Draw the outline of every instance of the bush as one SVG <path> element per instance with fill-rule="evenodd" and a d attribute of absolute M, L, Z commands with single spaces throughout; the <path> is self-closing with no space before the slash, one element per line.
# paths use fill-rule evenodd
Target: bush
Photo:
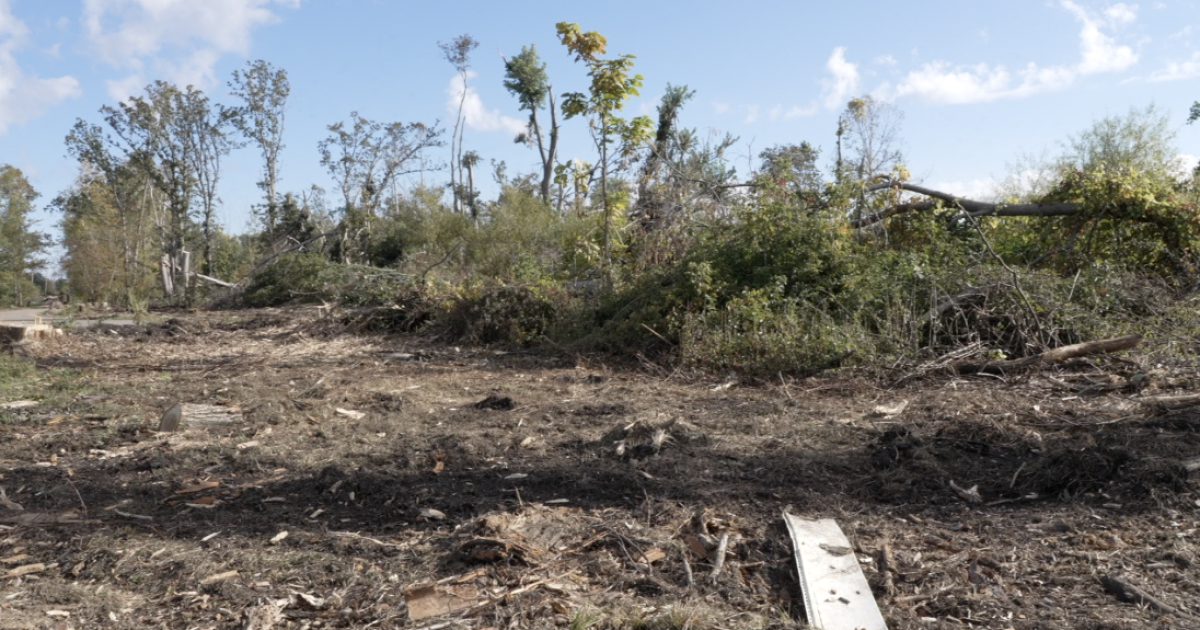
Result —
<path fill-rule="evenodd" d="M 521 286 L 491 285 L 458 299 L 447 315 L 446 324 L 451 334 L 456 338 L 472 343 L 492 344 L 499 343 L 528 346 L 540 339 L 554 324 L 561 305 L 565 300 L 565 295 L 546 288 L 533 288 Z"/>
<path fill-rule="evenodd" d="M 330 262 L 318 254 L 286 254 L 258 272 L 246 289 L 242 299 L 246 305 L 255 307 L 276 306 L 291 303 L 333 302 L 346 306 L 383 306 L 392 304 L 418 290 L 413 276 L 392 270 L 360 265 L 348 265 Z"/>

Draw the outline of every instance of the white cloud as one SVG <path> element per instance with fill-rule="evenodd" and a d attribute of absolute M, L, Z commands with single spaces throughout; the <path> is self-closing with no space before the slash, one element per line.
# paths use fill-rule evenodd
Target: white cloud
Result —
<path fill-rule="evenodd" d="M 886 96 L 897 97 L 913 96 L 931 102 L 949 104 L 963 104 L 985 102 L 1001 99 L 1028 96 L 1038 92 L 1065 87 L 1073 81 L 1073 73 L 1069 68 L 1059 67 L 1041 68 L 1032 63 L 1015 75 L 1002 66 L 990 66 L 986 64 L 971 66 L 953 66 L 945 62 L 938 61 L 926 64 L 920 69 L 909 73 L 895 89 L 883 91 Z"/>
<path fill-rule="evenodd" d="M 1200 51 L 1192 54 L 1191 58 L 1186 61 L 1178 62 L 1168 62 L 1165 67 L 1152 73 L 1148 79 L 1150 82 L 1156 82 L 1178 80 L 1200 76 Z"/>
<path fill-rule="evenodd" d="M 126 78 L 108 82 L 110 96 L 123 100 L 130 95 L 129 86 L 135 85 L 139 91 L 149 77 L 162 78 L 181 85 L 193 85 L 202 89 L 215 85 L 214 65 L 223 54 L 249 55 L 253 28 L 278 21 L 278 17 L 272 10 L 273 6 L 298 7 L 299 0 L 85 0 L 82 22 L 89 41 L 101 60 L 111 65 L 132 72 Z"/>
<path fill-rule="evenodd" d="M 794 106 L 783 113 L 783 118 L 786 120 L 809 116 L 815 114 L 820 109 L 815 103 L 807 107 Z"/>
<path fill-rule="evenodd" d="M 1080 36 L 1082 60 L 1077 69 L 1082 74 L 1120 71 L 1128 68 L 1137 62 L 1138 56 L 1130 47 L 1116 45 L 1114 38 L 1101 32 L 1101 26 L 1115 27 L 1136 20 L 1136 5 L 1115 4 L 1104 10 L 1103 18 L 1099 18 L 1071 0 L 1062 0 L 1061 5 L 1076 16 L 1083 24 Z"/>
<path fill-rule="evenodd" d="M 1007 98 L 1019 98 L 1046 91 L 1062 89 L 1072 84 L 1078 76 L 1097 73 L 1122 71 L 1137 63 L 1138 56 L 1130 47 L 1116 44 L 1113 37 L 1104 33 L 1102 28 L 1113 28 L 1136 20 L 1137 5 L 1112 4 L 1098 17 L 1070 0 L 1062 0 L 1061 5 L 1073 14 L 1082 24 L 1079 36 L 1081 60 L 1078 64 L 1041 67 L 1032 62 L 1019 71 L 1011 71 L 1003 65 L 978 64 L 972 65 L 954 64 L 944 61 L 934 61 L 908 73 L 896 87 L 886 85 L 878 91 L 886 98 L 911 96 L 935 103 L 960 104 L 987 102 Z"/>
<path fill-rule="evenodd" d="M 757 121 L 759 117 L 759 112 L 760 108 L 756 105 L 751 105 L 747 107 L 747 115 L 742 122 L 749 124 Z"/>
<path fill-rule="evenodd" d="M 889 54 L 885 54 L 875 57 L 873 61 L 877 64 L 882 65 L 893 66 L 898 63 L 896 58 Z"/>
<path fill-rule="evenodd" d="M 823 86 L 822 102 L 828 109 L 837 109 L 843 106 L 858 90 L 859 78 L 858 68 L 856 64 L 849 62 L 845 59 L 845 47 L 836 47 L 825 65 L 832 76 L 821 81 Z"/>
<path fill-rule="evenodd" d="M 27 26 L 12 14 L 8 0 L 0 0 L 0 133 L 4 133 L 9 125 L 23 123 L 38 117 L 55 104 L 68 98 L 77 98 L 82 94 L 78 80 L 70 76 L 43 79 L 25 74 L 17 61 L 16 52 L 27 45 L 29 32 Z"/>
<path fill-rule="evenodd" d="M 724 102 L 715 102 L 713 105 L 716 114 L 725 114 L 731 110 L 731 104 Z"/>
<path fill-rule="evenodd" d="M 991 177 L 973 179 L 968 181 L 957 181 L 941 182 L 930 184 L 929 188 L 973 200 L 984 201 L 991 200 L 996 195 L 997 182 Z"/>
<path fill-rule="evenodd" d="M 451 80 L 447 89 L 448 99 L 446 104 L 447 110 L 452 116 L 458 114 L 460 101 L 462 105 L 462 114 L 467 126 L 478 131 L 506 131 L 514 136 L 527 130 L 526 122 L 502 114 L 497 110 L 489 110 L 485 107 L 479 94 L 468 82 L 466 86 L 465 100 L 463 100 L 464 90 L 463 78 L 456 74 Z M 467 75 L 468 80 L 476 76 L 476 72 L 468 70 Z"/>
<path fill-rule="evenodd" d="M 1109 7 L 1104 10 L 1104 14 L 1113 25 L 1118 24 L 1131 23 L 1136 21 L 1138 5 L 1128 5 L 1123 3 L 1119 3 Z"/>

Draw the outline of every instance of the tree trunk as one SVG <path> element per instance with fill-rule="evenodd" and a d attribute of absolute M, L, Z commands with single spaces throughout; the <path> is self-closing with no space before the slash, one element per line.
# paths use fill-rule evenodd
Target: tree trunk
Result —
<path fill-rule="evenodd" d="M 1026 203 L 1014 204 L 1000 204 L 977 201 L 916 185 L 903 182 L 886 181 L 866 188 L 867 193 L 893 188 L 918 193 L 934 199 L 916 202 L 908 202 L 892 206 L 879 212 L 857 218 L 851 221 L 851 227 L 861 228 L 876 224 L 894 216 L 915 211 L 927 211 L 938 207 L 940 201 L 946 206 L 959 208 L 972 217 L 991 216 L 1068 216 L 1082 213 L 1081 204 L 1069 202 L 1049 204 Z"/>

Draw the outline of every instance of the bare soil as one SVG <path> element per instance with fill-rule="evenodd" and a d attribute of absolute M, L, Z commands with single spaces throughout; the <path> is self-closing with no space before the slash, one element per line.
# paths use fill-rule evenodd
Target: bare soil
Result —
<path fill-rule="evenodd" d="M 1142 370 L 1136 359 L 1077 362 L 1064 371 L 1018 378 L 927 376 L 890 389 L 855 373 L 759 386 L 547 352 L 454 347 L 421 337 L 355 334 L 341 321 L 309 310 L 177 314 L 163 323 L 75 332 L 60 340 L 11 349 L 37 362 L 36 378 L 0 389 L 0 403 L 24 398 L 39 403 L 0 414 L 0 628 L 803 628 L 804 610 L 782 512 L 837 520 L 852 542 L 890 628 L 1099 629 L 1200 628 L 1200 497 L 1184 463 L 1200 455 L 1200 408 L 1159 411 L 1138 402 L 1158 392 L 1148 378 L 1140 391 L 1075 392 L 1061 384 Z M 159 417 L 176 403 L 228 405 L 243 421 L 159 434 Z M 1104 586 L 1106 576 L 1142 592 L 1124 601 Z M 723 569 L 714 576 L 714 543 L 729 535 Z"/>

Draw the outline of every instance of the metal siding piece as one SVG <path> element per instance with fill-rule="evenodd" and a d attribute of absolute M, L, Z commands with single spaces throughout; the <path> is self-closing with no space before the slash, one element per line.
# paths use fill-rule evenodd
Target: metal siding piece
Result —
<path fill-rule="evenodd" d="M 880 611 L 848 539 L 833 519 L 812 520 L 800 518 L 785 512 L 783 516 L 793 543 L 799 580 L 803 594 L 808 624 L 822 630 L 887 630 L 886 623 Z"/>

